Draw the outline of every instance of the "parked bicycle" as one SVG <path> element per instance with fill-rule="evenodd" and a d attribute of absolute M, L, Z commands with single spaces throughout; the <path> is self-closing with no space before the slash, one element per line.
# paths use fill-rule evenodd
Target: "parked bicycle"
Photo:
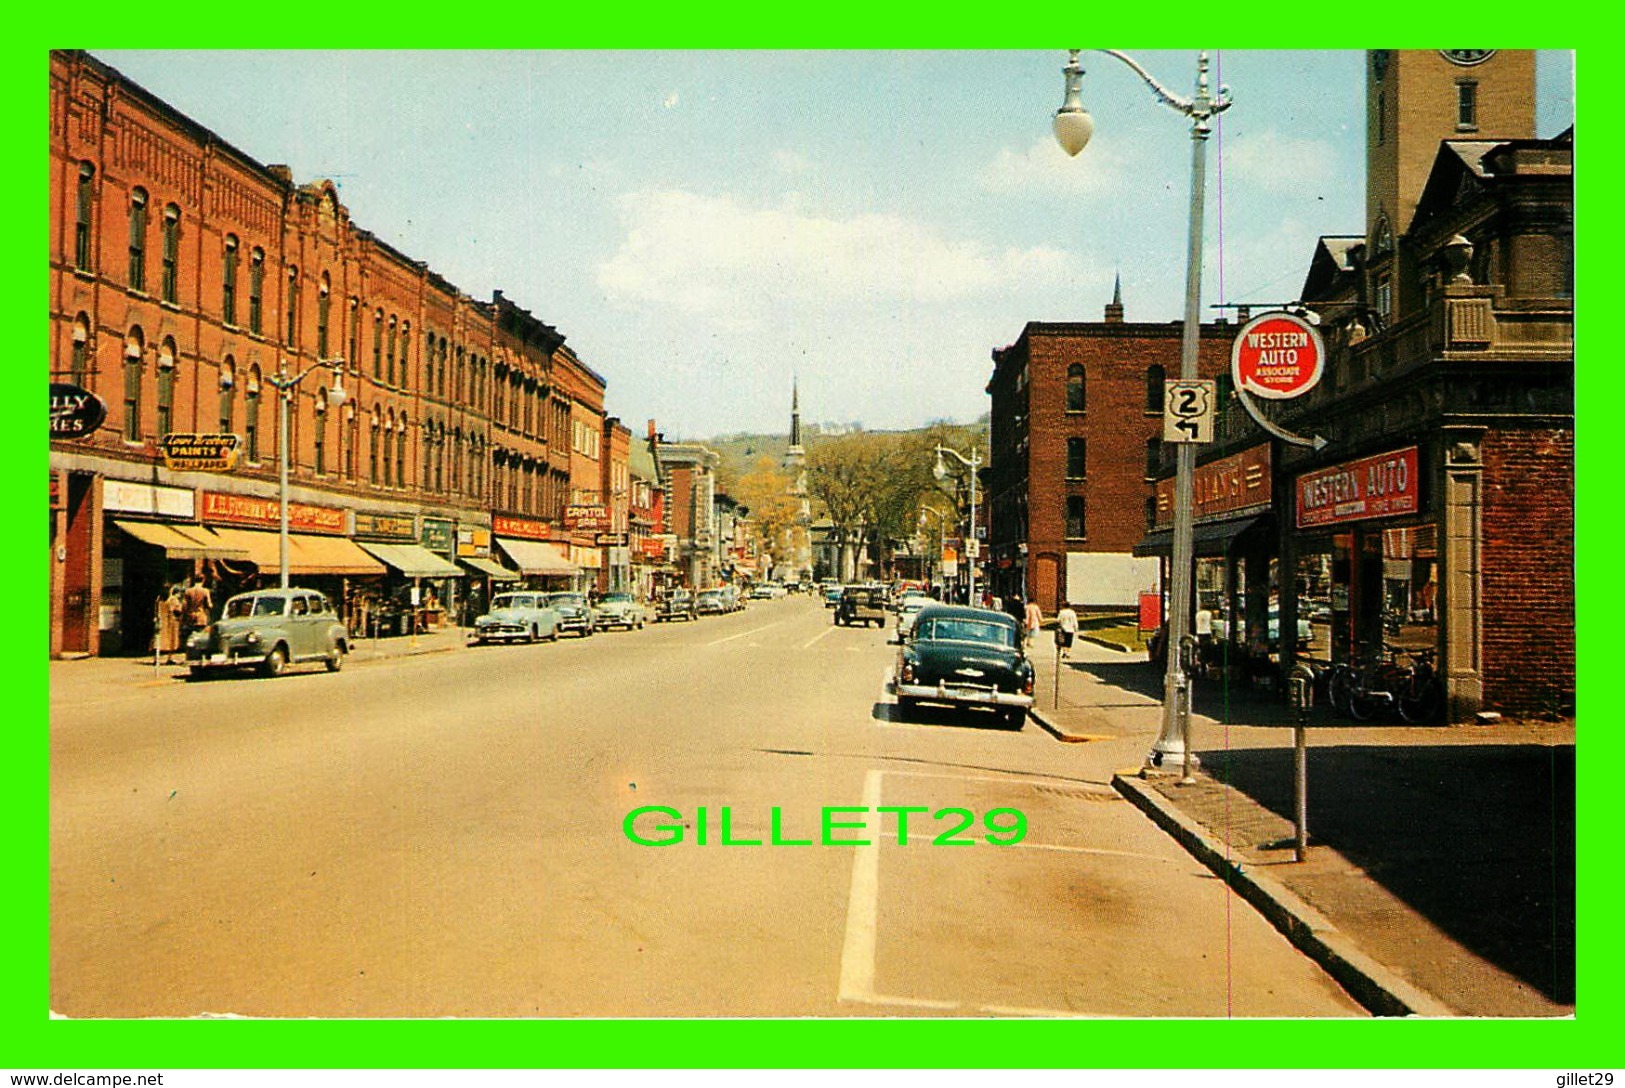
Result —
<path fill-rule="evenodd" d="M 1438 720 L 1445 706 L 1445 688 L 1434 667 L 1436 651 L 1432 649 L 1403 649 L 1385 644 L 1386 657 L 1357 664 L 1344 663 L 1333 666 L 1327 681 L 1328 699 L 1338 711 L 1358 721 L 1367 721 L 1381 714 L 1395 713 L 1409 724 L 1429 724 Z M 1398 657 L 1409 658 L 1409 665 L 1400 665 Z"/>

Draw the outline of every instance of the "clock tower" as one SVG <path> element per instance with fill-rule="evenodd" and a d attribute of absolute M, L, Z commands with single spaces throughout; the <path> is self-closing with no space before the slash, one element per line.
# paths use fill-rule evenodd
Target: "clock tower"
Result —
<path fill-rule="evenodd" d="M 1480 50 L 1371 50 L 1366 53 L 1367 107 L 1366 237 L 1369 255 L 1375 256 L 1392 248 L 1392 240 L 1405 233 L 1442 140 L 1501 140 L 1535 137 L 1535 58 L 1532 50 Z"/>

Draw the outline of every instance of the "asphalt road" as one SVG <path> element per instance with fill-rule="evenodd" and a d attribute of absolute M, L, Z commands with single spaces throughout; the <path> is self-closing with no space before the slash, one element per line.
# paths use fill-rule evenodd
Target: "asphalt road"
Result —
<path fill-rule="evenodd" d="M 1127 747 L 1060 744 L 1031 725 L 1017 733 L 943 710 L 902 723 L 883 690 L 893 651 L 880 630 L 835 628 L 819 603 L 792 596 L 725 617 L 533 646 L 487 647 L 262 679 L 80 685 L 67 665 L 52 675 L 51 1009 L 68 1017 L 245 1016 L 1360 1016 L 1339 987 L 1107 786 L 1111 769 L 1136 762 Z M 824 806 L 968 808 L 972 846 L 935 845 L 948 821 L 910 812 L 907 845 L 897 842 L 896 816 L 835 815 L 862 826 L 832 832 L 870 845 L 771 845 L 776 805 L 781 839 L 819 839 Z M 628 812 L 648 804 L 680 811 L 685 841 L 659 848 L 632 843 L 622 829 Z M 984 815 L 1002 807 L 1025 814 L 1027 837 L 1012 847 L 985 843 Z M 722 807 L 733 838 L 765 845 L 721 845 Z M 700 806 L 706 809 L 706 845 L 696 844 Z M 662 816 L 636 824 L 653 838 Z"/>

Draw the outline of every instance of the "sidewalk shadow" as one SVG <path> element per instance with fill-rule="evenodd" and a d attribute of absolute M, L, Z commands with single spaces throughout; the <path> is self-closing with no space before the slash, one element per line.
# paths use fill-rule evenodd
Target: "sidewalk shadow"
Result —
<path fill-rule="evenodd" d="M 1257 687 L 1238 680 L 1217 677 L 1193 680 L 1192 712 L 1217 721 L 1258 726 L 1289 728 L 1297 723 L 1296 713 L 1274 689 Z M 1091 674 L 1103 683 L 1160 702 L 1163 698 L 1164 674 L 1143 659 L 1118 663 L 1065 662 L 1064 667 Z M 1374 719 L 1368 722 L 1358 722 L 1337 714 L 1321 700 L 1307 712 L 1306 723 L 1310 726 L 1335 726 L 1340 728 L 1379 727 L 1397 724 L 1392 720 Z"/>
<path fill-rule="evenodd" d="M 1474 954 L 1512 974 L 1558 1003 L 1575 1002 L 1575 767 L 1573 746 L 1507 745 L 1452 745 L 1411 747 L 1335 746 L 1310 750 L 1307 824 L 1313 841 L 1336 850 Z M 1198 753 L 1207 772 L 1289 821 L 1293 818 L 1291 749 L 1234 749 Z"/>

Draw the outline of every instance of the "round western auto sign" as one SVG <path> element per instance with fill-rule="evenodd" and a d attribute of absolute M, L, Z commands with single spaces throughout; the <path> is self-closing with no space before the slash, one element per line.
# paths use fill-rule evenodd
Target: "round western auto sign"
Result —
<path fill-rule="evenodd" d="M 1261 314 L 1242 327 L 1232 347 L 1231 374 L 1237 388 L 1267 399 L 1291 399 L 1308 392 L 1321 379 L 1325 358 L 1325 348 L 1316 328 L 1305 318 L 1283 311 Z"/>

